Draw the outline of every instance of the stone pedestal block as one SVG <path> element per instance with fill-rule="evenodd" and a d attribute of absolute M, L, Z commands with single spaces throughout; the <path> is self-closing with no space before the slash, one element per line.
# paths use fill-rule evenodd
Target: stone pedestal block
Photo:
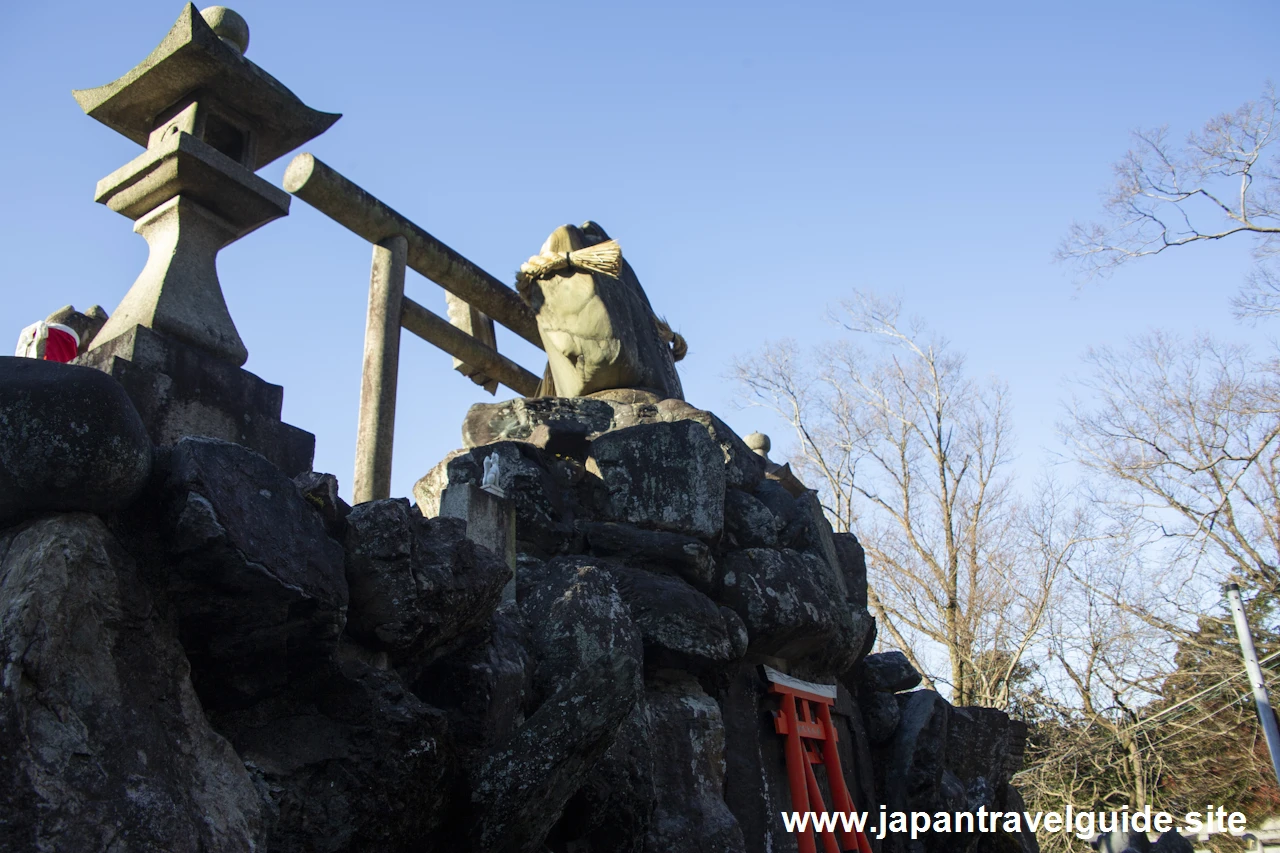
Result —
<path fill-rule="evenodd" d="M 314 435 L 280 421 L 283 388 L 268 383 L 253 374 L 143 326 L 135 327 L 78 357 L 77 363 L 99 369 L 119 380 L 141 416 L 153 443 L 169 447 L 185 436 L 204 436 L 236 443 L 258 452 L 291 477 L 311 469 L 314 451 Z"/>
<path fill-rule="evenodd" d="M 441 495 L 440 516 L 453 517 L 466 520 L 466 536 L 473 542 L 490 550 L 500 557 L 512 571 L 512 577 L 503 590 L 503 601 L 515 602 L 516 598 L 516 520 L 514 504 L 509 500 L 491 493 L 473 484 L 468 483 L 449 486 Z"/>

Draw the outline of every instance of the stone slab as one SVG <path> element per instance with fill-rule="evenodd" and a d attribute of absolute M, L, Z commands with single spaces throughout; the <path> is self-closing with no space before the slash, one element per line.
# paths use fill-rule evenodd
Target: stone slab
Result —
<path fill-rule="evenodd" d="M 510 500 L 499 497 L 472 483 L 452 485 L 445 489 L 441 497 L 440 513 L 441 517 L 454 517 L 466 520 L 466 535 L 468 539 L 498 555 L 513 573 L 503 590 L 503 601 L 515 602 L 516 598 L 516 523 L 515 506 Z"/>
<path fill-rule="evenodd" d="M 291 477 L 310 470 L 314 452 L 314 435 L 280 421 L 283 389 L 229 363 L 221 361 L 143 326 L 136 326 L 120 336 L 80 356 L 75 363 L 101 370 L 119 380 L 140 414 L 153 443 L 169 447 L 185 436 L 204 436 L 240 444 L 258 452 Z"/>

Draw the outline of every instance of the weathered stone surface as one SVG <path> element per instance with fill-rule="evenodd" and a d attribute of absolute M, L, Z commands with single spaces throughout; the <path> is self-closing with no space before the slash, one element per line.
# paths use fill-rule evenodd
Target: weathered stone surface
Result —
<path fill-rule="evenodd" d="M 792 495 L 776 481 L 766 479 L 757 484 L 752 494 L 759 500 L 777 517 L 780 528 L 779 536 L 786 534 L 794 535 L 800 529 L 791 525 L 797 515 L 796 498 Z M 780 543 L 785 547 L 792 547 L 795 543 L 784 540 Z"/>
<path fill-rule="evenodd" d="M 873 744 L 885 743 L 896 731 L 901 715 L 900 706 L 893 694 L 876 691 L 867 691 L 862 697 L 861 707 L 864 714 L 869 741 Z"/>
<path fill-rule="evenodd" d="M 920 673 L 912 666 L 903 652 L 895 650 L 869 655 L 861 662 L 862 679 L 871 690 L 882 691 L 890 693 L 911 690 L 918 686 L 922 679 Z"/>
<path fill-rule="evenodd" d="M 849 595 L 840 561 L 834 545 L 832 528 L 826 517 L 816 493 L 806 492 L 795 500 L 796 515 L 781 534 L 779 539 L 788 547 L 812 553 L 822 558 L 830 570 L 831 576 L 842 600 L 849 600 Z"/>
<path fill-rule="evenodd" d="M 289 690 L 243 710 L 213 715 L 213 723 L 232 741 L 269 804 L 273 819 L 269 849 L 281 853 L 402 853 L 420 850 L 423 837 L 442 821 L 455 783 L 455 768 L 443 714 L 412 695 L 396 674 L 350 660 L 333 664 L 290 685 Z"/>
<path fill-rule="evenodd" d="M 347 519 L 346 548 L 346 578 L 350 588 L 350 606 L 346 631 L 368 646 L 390 652 L 396 661 L 424 661 L 424 656 L 453 639 L 486 623 L 501 597 L 501 591 L 512 573 L 497 555 L 472 543 L 466 536 L 465 521 L 451 518 L 424 519 L 413 513 L 406 499 L 388 499 L 363 503 L 353 509 Z"/>
<path fill-rule="evenodd" d="M 469 830 L 471 844 L 457 849 L 477 849 L 502 853 L 534 853 L 543 849 L 541 845 L 573 793 L 580 789 L 598 760 L 614 741 L 619 728 L 638 698 L 635 688 L 636 661 L 616 654 L 589 659 L 573 672 L 509 739 L 488 751 L 479 761 L 472 785 L 472 807 L 476 818 Z"/>
<path fill-rule="evenodd" d="M 870 622 L 855 621 L 856 611 L 847 604 L 832 582 L 830 568 L 819 556 L 789 550 L 748 549 L 731 553 L 724 559 L 719 598 L 742 618 L 750 637 L 750 651 L 792 659 L 815 656 L 834 661 L 830 671 L 841 671 L 861 649 L 863 636 Z"/>
<path fill-rule="evenodd" d="M 587 522 L 578 524 L 585 536 L 587 549 L 593 554 L 620 558 L 630 565 L 675 573 L 699 590 L 706 592 L 712 588 L 716 570 L 715 561 L 707 545 L 694 537 L 670 532 L 647 530 L 630 525 L 612 522 Z"/>
<path fill-rule="evenodd" d="M 121 385 L 98 371 L 67 364 L 0 356 L 0 525 L 15 520 L 23 514 L 49 510 L 105 513 L 127 506 L 140 492 L 152 470 L 152 446 L 140 417 Z"/>
<path fill-rule="evenodd" d="M 725 735 L 725 754 L 726 764 L 724 801 L 739 823 L 747 853 L 794 853 L 797 849 L 794 835 L 785 832 L 780 816 L 782 811 L 791 810 L 782 740 L 765 721 L 770 719 L 769 713 L 777 709 L 778 701 L 765 693 L 766 686 L 756 666 L 742 664 L 728 678 L 727 687 L 720 699 Z"/>
<path fill-rule="evenodd" d="M 864 549 L 853 533 L 833 533 L 831 538 L 840 570 L 843 575 L 848 599 L 857 606 L 865 609 L 868 605 L 866 560 Z"/>
<path fill-rule="evenodd" d="M 743 441 L 725 423 L 712 413 L 695 408 L 682 400 L 668 399 L 657 404 L 658 416 L 664 422 L 674 423 L 687 420 L 702 424 L 714 442 L 720 447 L 725 459 L 727 483 L 730 487 L 750 491 L 764 478 L 765 464 L 763 459 L 749 449 Z"/>
<path fill-rule="evenodd" d="M 1013 811 L 1021 813 L 1028 812 L 1026 804 L 1018 790 L 1010 784 L 1005 784 L 999 793 L 1003 796 L 997 796 L 1001 811 Z M 1040 853 L 1040 849 L 1035 832 L 1028 827 L 1024 820 L 1021 832 L 1015 836 L 1005 834 L 1005 838 L 1017 845 L 1021 853 Z M 1183 848 L 1176 848 L 1174 853 L 1184 853 Z M 935 847 L 939 845 L 935 841 Z M 1186 853 L 1192 853 L 1189 849 Z M 1009 847 L 1013 849 L 1012 843 Z"/>
<path fill-rule="evenodd" d="M 648 298 L 626 259 L 617 278 L 571 268 L 532 278 L 521 276 L 517 288 L 535 314 L 548 359 L 548 369 L 540 396 L 578 397 L 609 389 L 643 389 L 665 397 L 683 397 L 671 346 L 664 341 Z M 540 250 L 559 259 L 569 252 L 606 241 L 608 237 L 597 224 L 588 222 L 581 228 L 567 224 L 554 230 Z"/>
<path fill-rule="evenodd" d="M 1015 728 L 1003 712 L 984 708 L 954 708 L 933 691 L 923 690 L 895 695 L 867 690 L 862 695 L 897 701 L 902 717 L 892 738 L 872 748 L 873 761 L 883 805 L 891 811 L 965 812 L 1025 810 L 1018 792 L 1008 784 L 1013 770 L 1012 752 L 1021 752 L 1022 730 Z M 999 832 L 988 835 L 954 832 L 950 834 L 931 834 L 912 842 L 903 837 L 885 839 L 884 853 L 947 853 L 958 848 L 986 850 L 1019 850 L 1029 853 L 1039 850 L 1033 833 L 1009 834 Z"/>
<path fill-rule="evenodd" d="M 138 412 L 154 445 L 171 446 L 185 436 L 203 436 L 234 442 L 255 450 L 291 477 L 311 469 L 315 439 L 311 434 L 281 421 L 283 390 L 238 367 L 145 326 L 133 326 L 111 340 L 96 338 L 92 349 L 79 356 L 76 363 L 97 369 L 119 380 Z"/>
<path fill-rule="evenodd" d="M 949 704 L 934 691 L 920 690 L 900 697 L 901 721 L 887 751 L 887 760 L 876 767 L 883 774 L 881 788 L 883 792 L 882 802 L 892 811 L 933 811 L 944 803 L 942 778 L 945 767 Z"/>
<path fill-rule="evenodd" d="M 584 459 L 589 449 L 589 442 L 608 432 L 642 424 L 689 421 L 701 424 L 724 454 L 726 483 L 731 487 L 751 491 L 763 482 L 765 463 L 718 417 L 678 399 L 664 399 L 629 391 L 607 391 L 588 397 L 553 397 L 511 400 L 503 403 L 473 405 L 463 423 L 464 445 L 469 448 L 510 440 L 532 443 L 550 453 Z"/>
<path fill-rule="evenodd" d="M 725 531 L 737 547 L 746 548 L 756 547 L 769 548 L 776 546 L 780 524 L 778 518 L 759 500 L 753 496 L 736 488 L 731 488 L 726 491 L 725 502 Z"/>
<path fill-rule="evenodd" d="M 969 810 L 975 810 L 984 804 L 989 810 L 994 806 L 996 793 L 1001 789 L 1009 776 L 1007 764 L 1012 733 L 1008 715 L 996 709 L 977 707 L 951 707 L 949 715 L 945 761 L 947 767 L 964 785 Z"/>
<path fill-rule="evenodd" d="M 507 441 L 480 447 L 454 457 L 448 463 L 446 488 L 450 485 L 482 482 L 484 460 L 494 454 L 499 460 L 498 485 L 515 505 L 516 519 L 516 537 L 519 550 L 529 550 L 549 556 L 558 552 L 564 544 L 574 536 L 573 519 L 567 508 L 561 486 L 541 452 L 529 443 Z M 428 485 L 420 480 L 421 490 L 420 505 L 424 515 L 429 515 Z M 435 513 L 439 512 L 439 497 L 435 501 Z"/>
<path fill-rule="evenodd" d="M 262 849 L 264 831 L 261 802 L 243 765 L 228 743 L 210 728 L 188 678 L 188 666 L 173 629 L 153 601 L 134 564 L 96 517 L 75 514 L 47 517 L 0 533 L 0 653 L 4 668 L 0 712 L 0 848 L 11 850 L 85 851 L 114 849 L 158 853 L 211 853 Z"/>
<path fill-rule="evenodd" d="M 465 483 L 452 486 L 442 494 L 440 517 L 456 518 L 464 521 L 466 537 L 477 545 L 491 552 L 514 572 L 517 552 L 515 508 L 512 501 L 474 484 Z M 513 574 L 504 589 L 503 598 L 514 600 L 515 588 Z"/>
<path fill-rule="evenodd" d="M 527 634 L 513 605 L 504 605 L 456 651 L 441 658 L 425 669 L 413 686 L 415 693 L 433 706 L 443 709 L 448 719 L 450 736 L 460 750 L 477 750 L 489 747 L 508 737 L 524 720 L 523 703 L 531 688 L 533 666 L 527 647 Z"/>
<path fill-rule="evenodd" d="M 742 658 L 747 652 L 750 640 L 749 633 L 745 624 L 735 611 L 722 604 L 719 608 L 721 615 L 724 620 L 731 650 L 731 659 L 736 660 Z"/>
<path fill-rule="evenodd" d="M 654 765 L 658 757 L 654 754 L 652 742 L 652 723 L 647 703 L 641 698 L 621 726 L 613 744 L 593 767 L 585 782 L 566 805 L 561 819 L 547 840 L 566 846 L 571 842 L 587 845 L 587 849 L 624 853 L 642 853 L 656 801 Z"/>
<path fill-rule="evenodd" d="M 724 800 L 725 776 L 725 729 L 719 705 L 702 690 L 696 679 L 684 673 L 667 672 L 645 692 L 652 721 L 652 749 L 661 758 L 654 763 L 657 804 L 646 836 L 645 853 L 740 853 L 746 849 L 741 829 Z"/>
<path fill-rule="evenodd" d="M 577 397 L 546 397 L 542 398 L 518 398 L 500 403 L 472 405 L 462 425 L 464 447 L 472 448 L 502 441 L 535 441 L 534 433 L 541 427 L 546 427 L 539 437 L 544 439 L 542 446 L 553 453 L 563 453 L 580 445 L 584 451 L 590 439 L 609 430 L 613 424 L 614 407 L 606 401 Z"/>
<path fill-rule="evenodd" d="M 347 515 L 351 512 L 351 507 L 339 496 L 339 483 L 335 475 L 313 472 L 304 472 L 294 478 L 294 482 L 305 500 L 318 511 L 330 536 L 340 541 L 345 533 Z"/>
<path fill-rule="evenodd" d="M 837 747 L 846 783 L 856 808 L 865 811 L 873 811 L 878 808 L 880 801 L 875 782 L 875 774 L 871 760 L 871 744 L 865 724 L 865 716 L 858 697 L 844 686 L 837 683 L 837 699 L 832 711 L 832 720 L 838 734 Z"/>
<path fill-rule="evenodd" d="M 347 590 L 341 546 L 328 536 L 324 523 L 291 480 L 261 456 L 241 446 L 211 439 L 183 438 L 172 451 L 164 498 L 168 526 L 167 589 L 178 613 L 182 641 L 192 665 L 195 686 L 207 708 L 221 708 L 244 703 L 283 687 L 292 675 L 333 655 L 346 618 Z"/>
<path fill-rule="evenodd" d="M 457 449 L 450 452 L 425 475 L 416 482 L 413 488 L 413 499 L 422 515 L 429 518 L 438 516 L 440 512 L 440 505 L 442 493 L 449 484 L 448 466 L 452 460 L 467 453 L 466 449 Z"/>
<path fill-rule="evenodd" d="M 546 563 L 521 561 L 518 579 L 518 598 L 520 609 L 530 633 L 531 649 L 536 661 L 535 696 L 542 699 L 554 694 L 562 681 L 588 661 L 603 657 L 629 659 L 635 666 L 635 697 L 642 692 L 639 674 L 643 653 L 641 635 L 619 590 L 613 568 L 597 559 L 586 557 L 560 557 Z"/>
<path fill-rule="evenodd" d="M 608 505 L 600 509 L 611 519 L 706 538 L 717 538 L 723 526 L 725 483 L 723 458 L 719 449 L 700 425 L 690 421 L 643 424 L 608 433 L 594 440 L 588 468 L 602 478 L 609 494 Z"/>
<path fill-rule="evenodd" d="M 620 593 L 630 609 L 632 619 L 640 631 L 645 650 L 645 664 L 650 667 L 677 667 L 694 669 L 726 663 L 739 657 L 744 650 L 739 650 L 741 625 L 735 614 L 728 623 L 719 605 L 677 577 L 616 565 L 611 567 Z"/>
<path fill-rule="evenodd" d="M 548 563 L 522 562 L 518 599 L 529 630 L 535 663 L 534 696 L 542 701 L 519 729 L 480 759 L 472 783 L 472 814 L 467 832 L 470 847 L 498 853 L 538 851 L 572 795 L 585 783 L 594 765 L 615 740 L 618 731 L 642 694 L 640 637 L 609 571 L 584 558 L 559 558 Z"/>

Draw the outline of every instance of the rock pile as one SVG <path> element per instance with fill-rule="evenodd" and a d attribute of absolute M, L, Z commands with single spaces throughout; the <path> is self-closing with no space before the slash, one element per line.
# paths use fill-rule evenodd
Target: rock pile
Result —
<path fill-rule="evenodd" d="M 12 850 L 268 851 L 481 851 L 533 853 L 756 853 L 797 850 L 780 817 L 791 809 L 783 749 L 760 664 L 839 688 L 834 718 L 847 784 L 861 810 L 1017 808 L 1019 798 L 1007 782 L 1019 759 L 1024 731 L 998 711 L 954 708 L 928 690 L 900 654 L 866 655 L 874 640 L 861 547 L 851 535 L 832 533 L 813 494 L 795 497 L 765 473 L 763 461 L 716 417 L 675 400 L 535 399 L 472 408 L 464 430 L 467 444 L 419 482 L 413 503 L 392 499 L 347 507 L 330 476 L 309 473 L 292 480 L 264 458 L 236 444 L 194 437 L 155 450 L 140 492 L 130 484 L 104 505 L 26 505 L 0 532 L 0 835 Z M 478 482 L 487 456 L 500 457 L 500 485 L 515 507 L 518 554 L 515 602 L 502 595 L 512 571 L 502 558 L 469 540 L 463 520 L 435 517 L 444 487 Z M 892 836 L 872 844 L 877 851 L 1035 850 L 1034 839 L 937 837 L 910 842 Z M 0 457 L 0 507 L 14 498 L 9 457 Z"/>

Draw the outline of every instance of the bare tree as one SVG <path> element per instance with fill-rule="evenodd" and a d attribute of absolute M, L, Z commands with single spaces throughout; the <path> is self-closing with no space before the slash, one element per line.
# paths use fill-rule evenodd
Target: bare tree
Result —
<path fill-rule="evenodd" d="M 1110 808 L 1128 805 L 1139 808 L 1150 801 L 1157 771 L 1148 746 L 1149 736 L 1142 723 L 1147 706 L 1160 695 L 1161 684 L 1173 670 L 1173 643 L 1168 634 L 1135 615 L 1134 606 L 1143 607 L 1152 594 L 1143 564 L 1124 552 L 1124 542 L 1094 540 L 1092 546 L 1077 553 L 1068 570 L 1070 582 L 1060 585 L 1058 605 L 1051 611 L 1044 644 L 1046 676 L 1036 698 L 1075 733 L 1079 740 L 1056 753 L 1041 755 L 1038 778 L 1062 780 L 1067 773 L 1076 786 L 1066 802 Z"/>
<path fill-rule="evenodd" d="M 1280 105 L 1274 86 L 1267 84 L 1261 98 L 1208 121 L 1200 132 L 1191 134 L 1181 148 L 1170 142 L 1168 128 L 1134 132 L 1134 146 L 1114 168 L 1116 179 L 1104 205 L 1106 219 L 1103 223 L 1073 224 L 1057 253 L 1058 259 L 1072 263 L 1085 278 L 1107 274 L 1130 260 L 1157 254 L 1170 248 L 1246 234 L 1254 234 L 1257 263 L 1246 284 L 1233 303 L 1240 316 L 1254 318 L 1280 314 L 1280 269 L 1276 265 L 1280 247 L 1280 163 L 1272 146 L 1280 132 L 1277 116 Z"/>
<path fill-rule="evenodd" d="M 793 426 L 798 444 L 790 461 L 809 484 L 818 488 L 834 526 L 857 533 L 868 555 L 870 604 L 885 633 L 931 681 L 949 684 L 954 703 L 1005 706 L 1024 654 L 1043 621 L 1055 568 L 1053 561 L 1028 567 L 1015 527 L 1019 516 L 1006 475 L 1011 449 L 1007 391 L 1001 383 L 978 384 L 965 376 L 963 359 L 917 324 L 901 324 L 899 305 L 858 294 L 836 319 L 846 331 L 883 346 L 872 356 L 848 340 L 805 354 L 792 341 L 770 345 L 756 356 L 735 362 L 735 373 L 750 403 L 773 409 Z M 945 676 L 929 663 L 939 650 L 947 660 Z"/>
<path fill-rule="evenodd" d="M 1201 802 L 1231 802 L 1255 817 L 1271 814 L 1278 797 L 1252 715 L 1230 621 L 1221 611 L 1221 584 L 1232 579 L 1262 592 L 1254 603 L 1265 614 L 1280 592 L 1280 388 L 1277 360 L 1205 337 L 1188 340 L 1153 333 L 1122 349 L 1102 348 L 1088 354 L 1087 400 L 1072 403 L 1061 431 L 1087 470 L 1092 524 L 1108 534 L 1072 560 L 1045 633 L 1046 678 L 1033 697 L 1043 724 L 1034 726 L 1029 767 L 1017 780 L 1036 804 L 1095 803 L 1097 808 L 1150 804 L 1172 812 L 1198 808 Z M 1280 644 L 1264 627 L 1259 634 L 1265 654 Z"/>
<path fill-rule="evenodd" d="M 1280 589 L 1280 375 L 1276 358 L 1256 359 L 1248 349 L 1201 337 L 1188 341 L 1157 333 L 1136 341 L 1129 350 L 1097 349 L 1086 357 L 1093 374 L 1082 383 L 1093 394 L 1091 403 L 1073 402 L 1062 432 L 1083 464 L 1094 472 L 1100 495 L 1121 526 L 1147 535 L 1165 566 L 1179 563 L 1198 570 L 1213 584 L 1231 579 L 1271 592 Z"/>

